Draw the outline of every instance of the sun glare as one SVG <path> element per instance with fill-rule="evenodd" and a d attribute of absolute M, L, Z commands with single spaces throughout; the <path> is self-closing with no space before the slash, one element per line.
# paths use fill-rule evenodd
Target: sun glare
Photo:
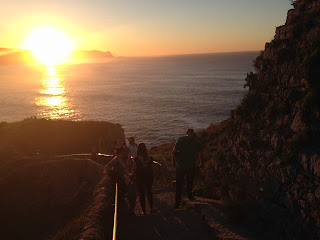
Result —
<path fill-rule="evenodd" d="M 72 45 L 71 40 L 67 38 L 64 34 L 54 29 L 50 28 L 42 28 L 33 32 L 26 41 L 25 48 L 32 51 L 36 58 L 42 63 L 48 66 L 53 66 L 57 64 L 63 63 L 66 58 L 69 54 L 72 49 Z"/>

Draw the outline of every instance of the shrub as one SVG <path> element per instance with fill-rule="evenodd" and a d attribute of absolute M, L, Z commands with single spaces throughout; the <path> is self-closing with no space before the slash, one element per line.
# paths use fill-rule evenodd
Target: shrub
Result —
<path fill-rule="evenodd" d="M 312 131 L 308 129 L 293 135 L 289 140 L 288 138 L 287 144 L 290 150 L 295 153 L 299 152 L 303 149 L 307 148 L 310 146 L 314 146 L 318 145 L 320 141 L 319 142 L 320 139 L 317 132 Z"/>
<path fill-rule="evenodd" d="M 284 165 L 288 164 L 292 164 L 294 161 L 295 163 L 295 161 L 297 157 L 297 153 L 298 152 L 294 151 L 291 150 L 287 152 L 283 152 L 281 156 L 282 162 Z"/>
<path fill-rule="evenodd" d="M 291 62 L 295 57 L 296 53 L 294 49 L 290 48 L 283 48 L 279 50 L 276 53 L 275 58 L 274 56 L 275 63 L 280 64 L 282 64 L 286 62 Z"/>
<path fill-rule="evenodd" d="M 308 58 L 307 56 L 303 62 L 303 72 L 311 88 L 315 89 L 318 92 L 320 89 L 320 48 L 317 48 Z"/>
<path fill-rule="evenodd" d="M 259 69 L 261 67 L 259 66 L 262 60 L 263 60 L 264 52 L 265 51 L 261 51 L 258 57 L 254 60 L 253 61 L 253 67 L 254 65 L 255 69 Z"/>
<path fill-rule="evenodd" d="M 245 80 L 247 82 L 244 84 L 244 88 L 248 87 L 246 86 L 250 87 L 251 83 L 252 83 L 258 80 L 258 75 L 256 73 L 250 72 L 251 73 L 247 73 L 247 76 Z"/>
<path fill-rule="evenodd" d="M 276 106 L 275 102 L 271 102 L 267 107 L 266 109 L 266 113 L 268 118 L 272 119 L 276 116 L 277 112 L 276 110 Z"/>
<path fill-rule="evenodd" d="M 291 4 L 294 8 L 297 6 L 298 0 L 290 0 Z"/>
<path fill-rule="evenodd" d="M 249 118 L 249 115 L 253 112 L 251 111 L 257 108 L 257 107 L 261 105 L 262 101 L 261 96 L 260 94 L 254 91 L 250 91 L 250 92 L 246 94 L 241 104 L 237 107 L 236 112 L 240 115 L 245 116 L 246 114 Z"/>

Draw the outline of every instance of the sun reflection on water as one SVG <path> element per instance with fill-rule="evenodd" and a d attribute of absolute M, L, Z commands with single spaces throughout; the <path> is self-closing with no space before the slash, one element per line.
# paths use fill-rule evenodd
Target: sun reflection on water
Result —
<path fill-rule="evenodd" d="M 40 96 L 35 99 L 35 104 L 39 107 L 38 114 L 41 117 L 51 119 L 73 119 L 76 117 L 76 113 L 73 109 L 69 99 L 67 98 L 63 79 L 58 75 L 54 66 L 48 66 L 46 72 L 42 81 L 42 89 L 39 90 Z"/>

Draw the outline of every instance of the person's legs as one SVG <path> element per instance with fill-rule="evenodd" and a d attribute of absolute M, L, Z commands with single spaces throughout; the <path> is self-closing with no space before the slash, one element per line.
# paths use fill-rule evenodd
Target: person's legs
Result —
<path fill-rule="evenodd" d="M 182 191 L 183 187 L 184 181 L 185 172 L 184 169 L 177 167 L 176 170 L 176 189 L 175 204 L 175 208 L 178 208 L 181 202 Z"/>
<path fill-rule="evenodd" d="M 125 204 L 125 197 L 127 193 L 127 188 L 126 183 L 123 177 L 119 177 L 118 175 L 117 179 L 118 187 L 118 199 L 119 203 L 124 204 Z"/>
<path fill-rule="evenodd" d="M 145 184 L 143 183 L 137 183 L 138 190 L 140 195 L 140 203 L 142 210 L 145 214 L 146 211 L 145 204 Z"/>
<path fill-rule="evenodd" d="M 128 184 L 128 192 L 127 194 L 130 206 L 130 213 L 134 213 L 135 208 L 136 204 L 136 184 L 132 182 Z"/>
<path fill-rule="evenodd" d="M 147 185 L 146 183 L 146 190 L 149 204 L 150 208 L 150 211 L 153 211 L 153 198 L 152 187 L 152 183 L 148 183 Z"/>
<path fill-rule="evenodd" d="M 194 199 L 192 192 L 193 188 L 193 183 L 195 175 L 195 168 L 190 168 L 192 169 L 188 169 L 186 172 L 187 189 L 187 195 L 190 200 Z"/>

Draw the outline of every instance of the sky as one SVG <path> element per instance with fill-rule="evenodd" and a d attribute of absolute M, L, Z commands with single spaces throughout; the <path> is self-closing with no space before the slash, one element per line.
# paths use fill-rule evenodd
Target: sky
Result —
<path fill-rule="evenodd" d="M 36 29 L 42 27 L 51 27 L 59 30 L 72 40 L 75 49 L 90 50 L 110 51 L 117 56 L 142 56 L 224 52 L 249 51 L 263 50 L 266 42 L 271 41 L 275 33 L 275 27 L 285 23 L 287 11 L 291 8 L 290 0 L 49 0 L 0 0 L 0 14 L 1 18 L 0 25 L 0 47 L 13 48 L 23 48 L 27 37 Z"/>

